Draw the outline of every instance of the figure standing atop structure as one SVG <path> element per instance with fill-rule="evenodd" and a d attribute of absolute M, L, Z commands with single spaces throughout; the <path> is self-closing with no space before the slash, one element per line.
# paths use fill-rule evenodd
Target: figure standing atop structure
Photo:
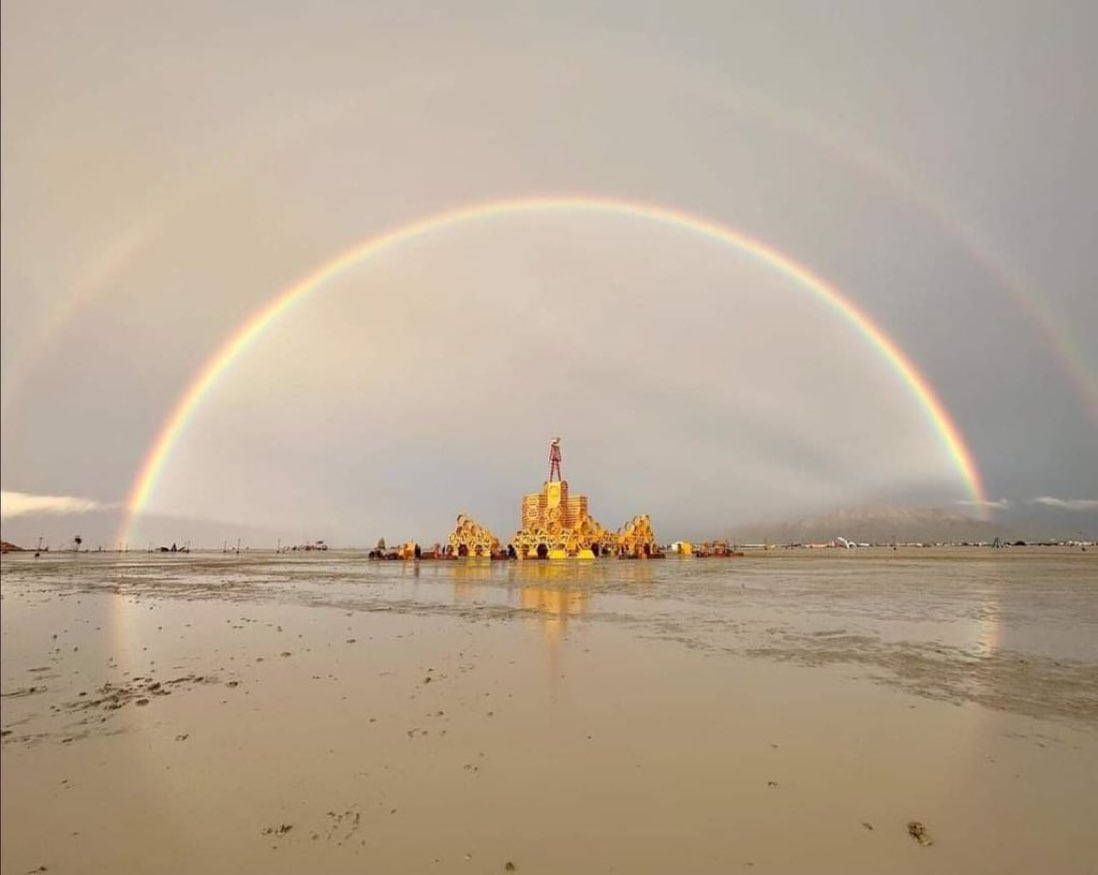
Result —
<path fill-rule="evenodd" d="M 558 435 L 550 441 L 549 460 L 550 465 L 549 474 L 549 482 L 553 482 L 554 472 L 556 475 L 556 480 L 561 482 L 561 468 L 560 468 L 562 457 L 560 445 L 561 439 Z"/>

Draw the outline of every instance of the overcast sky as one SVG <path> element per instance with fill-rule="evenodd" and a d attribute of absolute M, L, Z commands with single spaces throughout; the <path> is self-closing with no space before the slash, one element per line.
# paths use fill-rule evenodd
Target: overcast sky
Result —
<path fill-rule="evenodd" d="M 2 486 L 68 512 L 122 502 L 161 423 L 195 372 L 264 302 L 359 240 L 446 209 L 507 197 L 578 193 L 654 203 L 712 220 L 759 239 L 831 282 L 893 339 L 932 385 L 968 442 L 992 498 L 1023 506 L 1041 497 L 1092 511 L 1098 495 L 1098 114 L 1098 3 L 1070 3 L 548 3 L 73 3 L 7 1 L 3 6 Z M 459 225 L 389 250 L 329 283 L 269 329 L 207 395 L 150 499 L 150 512 L 263 526 L 350 542 L 378 531 L 433 540 L 464 510 L 506 536 L 518 525 L 518 496 L 541 485 L 549 436 L 564 436 L 565 475 L 607 527 L 649 511 L 660 534 L 829 507 L 885 502 L 959 507 L 971 496 L 923 409 L 877 349 L 803 287 L 730 246 L 636 217 L 552 213 Z"/>

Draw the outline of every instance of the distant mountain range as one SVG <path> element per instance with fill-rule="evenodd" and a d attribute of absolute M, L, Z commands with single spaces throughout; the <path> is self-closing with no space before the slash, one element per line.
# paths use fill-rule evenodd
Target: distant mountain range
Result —
<path fill-rule="evenodd" d="M 891 506 L 876 506 L 838 509 L 818 515 L 793 521 L 777 521 L 730 527 L 723 536 L 736 543 L 825 543 L 839 537 L 855 542 L 880 543 L 991 541 L 998 537 L 1004 540 L 1074 539 L 1098 540 L 1098 512 L 1067 511 L 1026 505 L 996 511 L 994 521 L 982 521 L 959 511 L 942 508 L 915 508 Z"/>

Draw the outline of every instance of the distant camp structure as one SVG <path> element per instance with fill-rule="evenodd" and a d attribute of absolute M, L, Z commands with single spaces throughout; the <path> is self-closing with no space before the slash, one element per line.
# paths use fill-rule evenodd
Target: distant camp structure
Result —
<path fill-rule="evenodd" d="M 520 527 L 505 548 L 493 533 L 465 514 L 458 515 L 456 529 L 448 536 L 447 553 L 454 557 L 482 557 L 532 559 L 595 558 L 599 556 L 616 556 L 622 558 L 647 558 L 660 556 L 649 519 L 646 515 L 636 516 L 616 532 L 608 531 L 589 514 L 587 496 L 570 494 L 568 482 L 561 477 L 562 452 L 560 436 L 550 441 L 549 456 L 549 476 L 539 492 L 524 495 L 521 502 Z"/>

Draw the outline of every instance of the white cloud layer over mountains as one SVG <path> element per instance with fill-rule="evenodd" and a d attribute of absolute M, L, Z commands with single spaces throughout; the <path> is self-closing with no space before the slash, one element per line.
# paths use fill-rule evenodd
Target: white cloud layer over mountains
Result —
<path fill-rule="evenodd" d="M 37 515 L 48 514 L 57 515 L 81 513 L 102 509 L 107 506 L 93 500 L 70 496 L 35 495 L 20 492 L 2 491 L 0 495 L 0 518 L 6 519 L 28 515 Z"/>
<path fill-rule="evenodd" d="M 1098 509 L 1098 500 L 1092 499 L 1064 499 L 1048 496 L 1043 496 L 1032 499 L 1030 503 L 1059 509 L 1075 511 L 1086 511 Z"/>

